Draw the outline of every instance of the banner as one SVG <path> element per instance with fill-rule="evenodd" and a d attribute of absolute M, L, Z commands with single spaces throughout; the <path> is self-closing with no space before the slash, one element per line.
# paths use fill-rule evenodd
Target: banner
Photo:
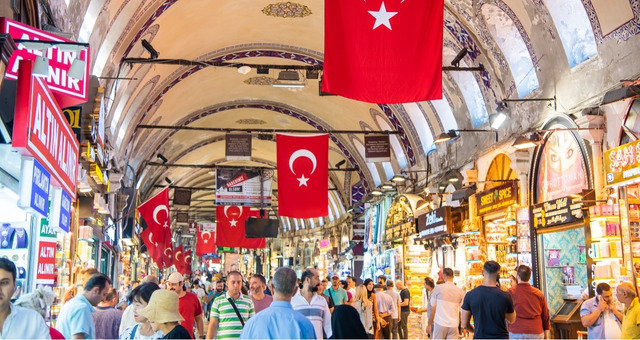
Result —
<path fill-rule="evenodd" d="M 216 173 L 216 205 L 238 205 L 243 206 L 266 207 L 271 206 L 271 197 L 273 170 L 268 169 L 250 168 L 245 169 L 239 168 L 217 168 Z"/>

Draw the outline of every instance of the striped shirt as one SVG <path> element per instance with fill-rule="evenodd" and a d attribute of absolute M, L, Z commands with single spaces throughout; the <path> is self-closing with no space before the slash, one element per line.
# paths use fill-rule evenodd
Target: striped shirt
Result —
<path fill-rule="evenodd" d="M 326 300 L 321 296 L 315 293 L 314 293 L 310 303 L 299 292 L 292 297 L 291 304 L 293 309 L 297 311 L 310 320 L 314 327 L 316 338 L 320 340 L 323 339 L 323 329 L 327 339 L 332 336 L 331 319 L 331 314 Z"/>
<path fill-rule="evenodd" d="M 211 309 L 210 317 L 218 319 L 217 339 L 239 338 L 243 327 L 232 305 L 227 299 L 231 297 L 226 292 L 224 295 L 220 295 L 213 301 Z M 245 323 L 255 314 L 254 304 L 250 297 L 240 293 L 239 298 L 234 300 L 236 306 Z"/>

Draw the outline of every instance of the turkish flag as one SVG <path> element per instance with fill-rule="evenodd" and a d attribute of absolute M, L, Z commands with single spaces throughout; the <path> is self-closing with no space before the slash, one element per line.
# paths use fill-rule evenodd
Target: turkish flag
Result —
<path fill-rule="evenodd" d="M 328 215 L 328 155 L 329 139 L 327 134 L 297 136 L 284 134 L 276 134 L 277 160 L 278 190 L 278 205 L 279 215 L 294 218 L 313 218 Z M 351 0 L 346 2 L 356 2 Z"/>
<path fill-rule="evenodd" d="M 216 244 L 220 247 L 238 247 L 250 249 L 266 247 L 266 242 L 264 238 L 257 238 L 247 239 L 245 236 L 245 223 L 248 218 L 257 216 L 259 212 L 252 212 L 248 206 L 216 206 L 217 234 Z"/>
<path fill-rule="evenodd" d="M 437 99 L 442 98 L 442 60 L 444 0 L 325 0 L 325 32 L 324 65 L 322 84 L 322 91 L 361 101 L 380 104 L 406 103 Z"/>
<path fill-rule="evenodd" d="M 215 240 L 215 232 L 205 231 L 201 231 L 202 227 L 201 224 L 198 228 L 197 238 L 196 245 L 196 256 L 203 256 L 204 254 L 215 253 L 217 252 L 217 246 Z"/>
<path fill-rule="evenodd" d="M 153 255 L 158 256 L 158 254 L 162 255 L 164 250 L 168 247 L 171 248 L 171 233 L 170 222 L 169 199 L 169 188 L 165 188 L 157 194 L 139 206 L 138 205 L 137 211 L 144 224 L 146 224 L 149 234 L 154 239 L 146 246 L 151 256 L 153 250 Z M 166 263 L 164 259 L 160 259 L 156 263 L 161 270 L 163 266 L 171 266 L 171 263 Z"/>
<path fill-rule="evenodd" d="M 185 252 L 184 263 L 184 268 L 183 266 L 184 273 L 182 274 L 191 274 L 192 272 L 191 266 L 192 262 L 192 250 L 190 249 Z"/>
<path fill-rule="evenodd" d="M 161 250 L 158 245 L 156 240 L 155 240 L 154 236 L 149 227 L 145 228 L 140 234 L 142 240 L 146 246 L 150 256 L 159 268 L 161 268 L 163 264 L 163 259 Z"/>
<path fill-rule="evenodd" d="M 181 273 L 182 274 L 184 274 L 185 260 L 185 255 L 186 255 L 182 244 L 181 244 L 177 247 L 176 247 L 173 253 L 173 263 L 175 266 L 177 271 Z"/>

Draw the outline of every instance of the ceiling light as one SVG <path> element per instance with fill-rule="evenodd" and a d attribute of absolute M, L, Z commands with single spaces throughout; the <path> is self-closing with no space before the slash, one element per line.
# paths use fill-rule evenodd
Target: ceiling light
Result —
<path fill-rule="evenodd" d="M 69 77 L 70 77 L 77 80 L 82 80 L 84 76 L 86 65 L 85 61 L 81 60 L 80 59 L 76 57 L 72 63 L 67 73 Z"/>
<path fill-rule="evenodd" d="M 403 182 L 407 179 L 404 176 L 400 175 L 394 175 L 391 180 L 395 182 Z"/>
<path fill-rule="evenodd" d="M 515 149 L 520 150 L 527 149 L 538 146 L 540 143 L 540 137 L 536 132 L 529 137 L 523 136 L 518 136 L 512 145 Z"/>
<path fill-rule="evenodd" d="M 379 196 L 383 194 L 383 192 L 382 191 L 378 189 L 375 189 L 371 191 L 371 194 L 375 196 Z"/>
<path fill-rule="evenodd" d="M 339 168 L 346 163 L 346 160 L 342 159 L 344 160 L 342 160 L 335 164 L 335 166 L 337 169 L 341 169 Z"/>
<path fill-rule="evenodd" d="M 393 189 L 393 185 L 390 183 L 387 183 L 383 184 L 381 188 L 385 190 L 389 190 Z"/>
<path fill-rule="evenodd" d="M 239 66 L 237 70 L 238 72 L 239 73 L 245 75 L 249 73 L 251 71 L 251 67 L 246 65 L 240 67 Z"/>
<path fill-rule="evenodd" d="M 41 56 L 37 56 L 33 67 L 32 73 L 35 75 L 43 76 L 47 77 L 49 74 L 49 59 L 45 56 L 46 54 L 46 50 L 41 51 L 42 55 Z"/>
<path fill-rule="evenodd" d="M 503 112 L 500 112 L 492 114 L 489 117 L 489 123 L 491 128 L 495 129 L 499 129 L 504 122 L 506 121 L 507 117 L 507 115 Z"/>
<path fill-rule="evenodd" d="M 419 200 L 416 205 L 417 206 L 416 210 L 421 210 L 428 207 L 430 203 L 429 201 L 423 200 Z"/>
<path fill-rule="evenodd" d="M 92 188 L 90 187 L 81 187 L 80 189 L 79 187 L 79 191 L 82 193 L 85 193 L 93 191 L 92 190 Z"/>
<path fill-rule="evenodd" d="M 444 190 L 445 188 L 445 186 L 439 186 L 439 188 L 440 190 Z"/>
<path fill-rule="evenodd" d="M 146 39 L 142 39 L 141 43 L 144 48 L 150 55 L 150 59 L 157 59 L 159 55 L 159 53 Z"/>
<path fill-rule="evenodd" d="M 454 183 L 459 181 L 460 180 L 456 177 L 451 177 L 453 178 L 449 178 L 449 182 L 450 182 Z"/>
<path fill-rule="evenodd" d="M 451 140 L 453 138 L 457 137 L 455 130 L 449 130 L 448 132 L 444 132 L 439 135 L 438 136 L 434 141 L 434 143 L 440 143 Z"/>
<path fill-rule="evenodd" d="M 451 65 L 455 67 L 459 67 L 459 64 L 462 59 L 467 55 L 468 51 L 466 48 L 461 49 L 459 52 L 454 58 L 451 62 Z"/>
<path fill-rule="evenodd" d="M 168 161 L 168 159 L 164 156 L 158 152 L 157 157 L 162 163 L 167 163 Z"/>
<path fill-rule="evenodd" d="M 171 180 L 167 177 L 165 177 L 165 181 L 170 185 L 173 184 L 173 181 Z"/>

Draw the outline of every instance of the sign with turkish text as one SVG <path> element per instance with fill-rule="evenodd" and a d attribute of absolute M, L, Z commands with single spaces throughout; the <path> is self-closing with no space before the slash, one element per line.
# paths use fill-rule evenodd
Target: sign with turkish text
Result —
<path fill-rule="evenodd" d="M 225 154 L 227 160 L 251 160 L 252 138 L 251 134 L 227 134 L 225 138 Z"/>
<path fill-rule="evenodd" d="M 200 224 L 202 233 L 203 232 L 216 232 L 216 223 L 203 223 L 201 224 Z"/>
<path fill-rule="evenodd" d="M 40 241 L 38 249 L 38 260 L 36 276 L 36 283 L 53 283 L 55 275 L 55 264 L 56 242 Z"/>
<path fill-rule="evenodd" d="M 81 112 L 82 106 L 72 107 L 66 108 L 62 111 L 70 125 L 79 143 L 82 139 L 82 119 Z"/>
<path fill-rule="evenodd" d="M 495 211 L 500 210 L 517 203 L 518 199 L 518 185 L 516 181 L 512 181 L 482 192 L 476 194 L 477 204 L 477 214 L 482 215 L 487 214 Z"/>
<path fill-rule="evenodd" d="M 51 213 L 49 219 L 49 223 L 51 227 L 64 232 L 67 233 L 69 232 L 70 221 L 71 215 L 71 199 L 70 195 L 66 193 L 64 189 L 60 188 L 53 189 Z"/>
<path fill-rule="evenodd" d="M 47 86 L 42 79 L 31 75 L 32 61 L 23 61 L 20 65 L 20 77 L 18 81 L 16 96 L 16 107 L 14 119 L 14 129 L 12 146 L 20 151 L 22 155 L 34 157 L 51 175 L 52 184 L 64 188 L 75 201 L 79 151 L 79 145 L 69 124 Z"/>
<path fill-rule="evenodd" d="M 216 205 L 245 205 L 258 207 L 271 205 L 271 194 L 273 170 L 267 169 L 220 168 L 216 169 Z"/>
<path fill-rule="evenodd" d="M 604 163 L 606 186 L 613 185 L 640 177 L 640 140 L 639 140 L 608 150 L 604 152 Z"/>
<path fill-rule="evenodd" d="M 533 227 L 537 229 L 550 227 L 582 221 L 584 217 L 581 200 L 576 201 L 568 196 L 534 205 L 531 210 Z"/>
<path fill-rule="evenodd" d="M 371 135 L 365 135 L 364 139 L 365 147 L 365 156 L 367 162 L 389 162 L 391 158 L 390 144 L 389 135 L 381 135 L 377 136 Z"/>
<path fill-rule="evenodd" d="M 20 181 L 20 196 L 18 202 L 19 207 L 31 209 L 44 217 L 47 217 L 49 205 L 49 196 L 51 175 L 49 173 L 38 161 L 32 158 L 23 159 L 22 166 L 22 181 Z"/>
<path fill-rule="evenodd" d="M 445 206 L 422 215 L 418 216 L 417 221 L 417 227 L 420 237 L 433 236 L 451 232 L 451 207 Z"/>
<path fill-rule="evenodd" d="M 79 53 L 71 51 L 63 51 L 64 48 L 52 47 L 46 48 L 45 55 L 49 60 L 49 76 L 43 77 L 61 107 L 69 107 L 83 103 L 88 100 L 89 67 L 91 63 L 89 59 L 90 53 L 90 47 L 82 47 Z M 7 33 L 15 40 L 30 40 L 56 42 L 74 42 L 72 41 L 7 18 L 0 18 L 0 33 Z M 18 43 L 17 48 L 11 56 L 5 76 L 8 79 L 15 80 L 19 78 L 19 63 L 23 60 L 34 61 L 37 57 L 42 55 L 42 51 L 28 49 L 22 43 Z M 82 79 L 74 79 L 68 75 L 69 68 L 76 58 L 84 62 L 84 71 Z"/>

